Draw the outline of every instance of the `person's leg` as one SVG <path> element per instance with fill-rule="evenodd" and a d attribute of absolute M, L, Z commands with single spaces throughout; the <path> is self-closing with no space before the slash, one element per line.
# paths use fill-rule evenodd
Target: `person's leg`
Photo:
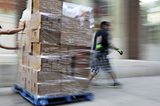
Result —
<path fill-rule="evenodd" d="M 114 72 L 112 72 L 108 74 L 111 76 L 111 77 L 114 83 L 118 83 L 116 75 Z"/>
<path fill-rule="evenodd" d="M 98 74 L 99 70 L 98 63 L 98 59 L 97 54 L 92 53 L 94 54 L 92 54 L 91 65 L 91 70 L 89 78 L 90 81 Z"/>
<path fill-rule="evenodd" d="M 96 73 L 92 72 L 90 74 L 89 81 L 91 81 L 96 75 Z"/>
<path fill-rule="evenodd" d="M 109 59 L 104 53 L 103 57 L 102 62 L 103 60 L 103 67 L 105 72 L 106 72 L 107 74 L 108 72 L 111 77 L 114 83 L 113 86 L 118 86 L 121 84 L 119 83 L 118 83 L 116 75 L 113 70 L 110 63 Z"/>
<path fill-rule="evenodd" d="M 118 82 L 117 79 L 116 75 L 113 71 L 108 74 L 111 76 L 111 77 L 114 83 L 112 83 L 114 84 L 110 86 L 118 87 L 122 86 L 121 83 Z"/>

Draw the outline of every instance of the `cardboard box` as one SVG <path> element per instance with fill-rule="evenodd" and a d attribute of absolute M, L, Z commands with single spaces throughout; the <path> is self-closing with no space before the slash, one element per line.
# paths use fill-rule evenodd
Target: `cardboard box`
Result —
<path fill-rule="evenodd" d="M 27 83 L 26 81 L 27 85 L 27 86 L 26 90 L 30 92 L 31 92 L 31 80 L 29 79 L 27 79 Z"/>
<path fill-rule="evenodd" d="M 61 95 L 61 84 L 45 83 L 47 84 L 36 84 L 36 87 L 33 89 L 35 89 L 35 93 L 34 94 L 38 96 L 52 95 L 58 95 L 56 96 Z"/>
<path fill-rule="evenodd" d="M 79 34 L 72 32 L 66 32 L 66 31 L 62 29 L 63 30 L 61 34 L 61 44 L 64 45 L 68 45 L 75 46 L 73 45 L 80 46 L 84 46 L 91 47 L 92 45 L 92 36 L 85 35 L 81 34 Z"/>
<path fill-rule="evenodd" d="M 56 45 L 43 44 L 37 43 L 32 43 L 32 52 L 33 56 L 35 56 L 39 55 L 37 56 L 41 55 L 48 56 L 46 55 L 50 56 L 49 55 L 55 56 L 54 55 L 56 56 L 60 54 L 60 46 Z"/>
<path fill-rule="evenodd" d="M 18 82 L 18 86 L 19 84 L 22 88 L 26 89 L 27 85 L 27 78 L 26 77 L 18 76 L 19 81 L 16 82 Z"/>
<path fill-rule="evenodd" d="M 62 14 L 62 1 L 60 0 L 46 0 L 48 1 L 44 0 L 39 0 L 39 10 L 40 12 L 49 13 L 53 13 Z"/>
<path fill-rule="evenodd" d="M 29 67 L 34 69 L 41 70 L 41 60 L 40 56 L 35 57 L 37 56 L 30 56 L 29 63 Z"/>
<path fill-rule="evenodd" d="M 90 66 L 90 53 L 91 55 L 90 50 L 91 49 L 87 47 L 73 46 L 63 46 L 65 45 L 61 46 L 61 54 L 63 54 L 60 59 L 60 64 L 66 64 L 66 63 L 70 64 L 70 67 L 73 68 L 89 68 Z M 65 54 L 66 52 L 66 56 Z"/>
<path fill-rule="evenodd" d="M 28 56 L 30 51 L 29 47 L 30 48 L 31 48 L 30 45 L 26 45 L 28 44 L 24 45 L 22 49 L 23 49 L 23 54 L 24 56 Z"/>
<path fill-rule="evenodd" d="M 21 47 L 21 48 L 18 52 L 18 59 L 21 59 L 21 64 L 23 64 L 25 66 L 29 66 L 29 45 L 25 45 Z"/>
<path fill-rule="evenodd" d="M 48 1 L 42 0 L 29 0 L 28 4 L 29 2 L 29 5 L 32 5 L 32 13 L 40 12 L 49 13 L 58 13 L 56 14 L 62 13 L 62 1 L 60 0 L 46 0 Z"/>
<path fill-rule="evenodd" d="M 52 69 L 52 65 L 47 63 L 42 63 L 41 67 L 42 65 L 41 70 L 44 71 L 51 71 Z"/>
<path fill-rule="evenodd" d="M 70 69 L 66 71 L 61 72 L 65 75 L 71 76 L 74 77 L 85 78 L 89 78 L 90 72 L 91 69 L 89 68 L 84 68 L 82 69 L 77 68 L 73 69 Z"/>
<path fill-rule="evenodd" d="M 90 64 L 87 64 L 83 63 L 85 64 L 80 63 L 76 63 L 75 66 L 75 68 L 80 68 L 81 69 L 86 68 L 90 68 Z"/>
<path fill-rule="evenodd" d="M 28 49 L 29 53 L 31 50 L 31 40 L 32 30 L 29 28 L 24 29 L 26 30 L 25 43 L 25 45 L 28 45 L 29 49 L 28 47 L 29 51 Z"/>
<path fill-rule="evenodd" d="M 90 50 L 91 52 L 91 47 L 79 46 L 74 46 L 66 45 L 62 45 L 61 48 L 61 54 L 63 55 L 64 53 L 64 56 L 66 52 L 66 55 L 71 56 L 77 56 L 75 57 L 84 56 L 90 56 L 91 54 Z"/>
<path fill-rule="evenodd" d="M 90 64 L 90 56 L 83 56 L 85 57 L 79 56 L 69 56 L 65 55 L 61 57 L 59 63 L 62 64 Z"/>
<path fill-rule="evenodd" d="M 60 70 L 60 71 L 65 68 L 65 66 L 61 64 L 60 65 L 60 60 L 54 60 L 56 61 L 51 61 L 52 69 L 53 70 Z"/>
<path fill-rule="evenodd" d="M 30 25 L 30 29 L 31 29 L 40 28 L 38 27 L 52 30 L 55 30 L 60 31 L 61 29 L 61 23 L 62 15 L 61 14 L 57 14 L 45 13 L 38 12 L 33 14 L 32 15 L 31 19 L 29 23 Z"/>
<path fill-rule="evenodd" d="M 45 13 L 41 13 L 41 28 L 52 29 L 59 31 L 61 31 L 61 25 L 62 15 L 60 14 L 53 14 Z"/>
<path fill-rule="evenodd" d="M 40 71 L 57 71 L 55 72 L 60 71 L 62 71 L 60 70 L 64 67 L 58 63 L 56 63 L 56 60 L 42 58 L 40 57 L 31 56 L 29 63 L 31 64 L 28 66 L 34 69 L 36 69 Z"/>
<path fill-rule="evenodd" d="M 27 87 L 27 75 L 26 77 L 27 72 L 26 68 L 23 67 L 22 66 L 18 72 L 17 77 L 17 84 L 21 86 L 22 88 L 26 89 Z"/>
<path fill-rule="evenodd" d="M 62 27 L 61 40 L 61 44 L 64 45 L 69 45 L 80 46 L 84 46 L 91 47 L 92 43 L 92 29 L 88 28 L 90 27 L 90 22 L 85 20 L 83 22 L 78 19 L 74 18 L 66 17 L 67 16 L 62 16 Z"/>
<path fill-rule="evenodd" d="M 22 59 L 23 57 L 23 46 L 20 45 L 19 47 L 21 48 L 17 50 L 18 59 Z"/>
<path fill-rule="evenodd" d="M 83 93 L 91 90 L 89 88 L 90 84 L 89 86 L 89 80 L 87 79 L 78 79 L 71 77 L 73 78 L 69 78 L 63 79 L 62 88 L 61 87 L 62 90 L 61 91 L 62 95 L 66 95 L 73 94 Z"/>
<path fill-rule="evenodd" d="M 52 71 L 46 72 L 42 71 L 38 71 L 34 69 L 32 73 L 32 77 L 33 75 L 32 79 L 34 79 L 34 82 L 37 83 L 55 83 L 59 81 L 61 81 L 62 77 L 62 73 L 58 72 L 50 72 Z"/>
<path fill-rule="evenodd" d="M 29 60 L 28 56 L 24 56 L 22 60 L 22 65 L 26 66 L 27 68 L 29 65 Z"/>
<path fill-rule="evenodd" d="M 45 44 L 59 45 L 60 43 L 60 34 L 61 32 L 60 31 L 52 30 L 44 28 L 39 28 L 41 29 L 32 29 L 32 34 L 31 41 L 34 42 L 41 42 Z"/>
<path fill-rule="evenodd" d="M 31 55 L 29 60 L 30 64 L 30 68 L 31 67 L 38 70 L 47 71 L 55 71 L 66 70 L 66 66 L 68 68 L 74 67 L 73 68 L 77 67 L 78 68 L 88 68 L 90 65 L 90 51 L 87 47 L 67 46 L 56 46 L 45 44 L 32 44 L 33 48 L 32 46 L 33 51 L 32 52 L 32 57 Z"/>
<path fill-rule="evenodd" d="M 32 79 L 31 77 L 32 81 L 31 83 L 32 85 L 31 92 L 35 94 L 36 95 L 42 96 L 43 95 L 59 95 L 61 94 L 60 89 L 61 91 L 61 84 L 62 74 L 57 72 L 45 72 L 34 70 L 33 69 L 32 75 Z"/>
<path fill-rule="evenodd" d="M 85 57 L 81 56 L 77 56 L 75 59 L 76 63 L 89 64 L 90 64 L 90 56 L 83 56 Z"/>
<path fill-rule="evenodd" d="M 26 76 L 27 81 L 26 84 L 26 90 L 30 92 L 31 92 L 31 76 L 32 72 L 31 68 L 27 67 L 26 70 L 27 71 Z"/>
<path fill-rule="evenodd" d="M 30 64 L 30 68 L 31 67 L 38 70 L 47 71 L 52 71 L 56 70 L 55 71 L 59 70 L 61 67 L 59 65 L 59 69 L 58 68 L 57 64 L 58 65 L 57 61 L 59 60 L 60 56 L 60 46 L 57 46 L 45 44 L 41 44 L 35 43 L 36 44 L 32 44 L 32 52 L 29 60 Z M 55 67 L 52 66 L 55 65 Z M 56 66 L 57 68 L 57 69 L 55 68 Z"/>

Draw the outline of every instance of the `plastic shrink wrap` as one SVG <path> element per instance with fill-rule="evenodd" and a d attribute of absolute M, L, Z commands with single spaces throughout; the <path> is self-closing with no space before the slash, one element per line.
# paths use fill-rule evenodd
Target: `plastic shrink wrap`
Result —
<path fill-rule="evenodd" d="M 19 70 L 17 78 L 17 84 L 19 85 L 28 91 L 38 96 L 51 95 L 65 95 L 81 93 L 88 92 L 90 91 L 89 77 L 90 69 L 90 55 L 92 35 L 91 22 L 87 18 L 83 21 L 78 18 L 74 17 L 70 17 L 64 14 L 62 14 L 63 2 L 59 0 L 28 0 L 28 5 L 32 5 L 26 9 L 24 13 L 29 13 L 26 22 L 26 28 L 24 32 L 19 33 L 20 48 L 18 52 L 18 64 Z M 85 18 L 85 14 L 83 17 Z"/>

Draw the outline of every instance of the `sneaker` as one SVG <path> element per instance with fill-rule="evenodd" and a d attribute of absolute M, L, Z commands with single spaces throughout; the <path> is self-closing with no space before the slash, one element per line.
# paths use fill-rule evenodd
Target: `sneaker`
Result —
<path fill-rule="evenodd" d="M 124 86 L 120 83 L 114 83 L 113 86 L 115 88 L 119 88 Z"/>
<path fill-rule="evenodd" d="M 121 83 L 112 83 L 114 84 L 110 84 L 109 87 L 119 88 L 123 86 Z"/>

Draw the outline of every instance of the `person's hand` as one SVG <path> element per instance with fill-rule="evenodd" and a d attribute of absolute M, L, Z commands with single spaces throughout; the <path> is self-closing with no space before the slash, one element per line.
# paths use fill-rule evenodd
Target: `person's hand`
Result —
<path fill-rule="evenodd" d="M 96 46 L 96 50 L 103 50 L 103 48 L 102 44 L 97 44 Z"/>
<path fill-rule="evenodd" d="M 22 21 L 20 22 L 19 23 L 19 28 L 23 30 L 25 29 L 25 27 L 26 21 Z"/>
<path fill-rule="evenodd" d="M 121 54 L 119 55 L 123 55 L 123 51 L 119 49 L 116 50 Z"/>

